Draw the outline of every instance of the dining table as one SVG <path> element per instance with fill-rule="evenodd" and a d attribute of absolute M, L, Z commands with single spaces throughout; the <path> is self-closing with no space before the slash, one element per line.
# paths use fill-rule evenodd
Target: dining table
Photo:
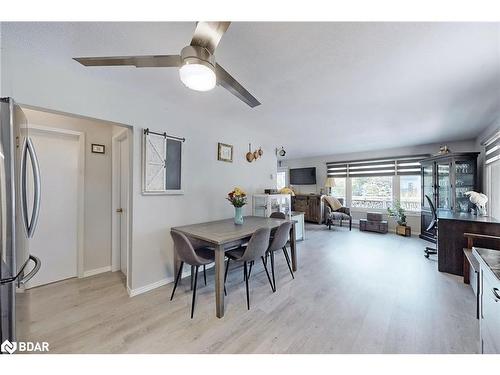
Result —
<path fill-rule="evenodd" d="M 245 216 L 242 224 L 235 224 L 234 219 L 227 219 L 174 227 L 170 230 L 181 232 L 190 239 L 194 239 L 202 242 L 214 249 L 215 257 L 215 286 L 216 308 L 216 316 L 221 319 L 224 315 L 224 284 L 225 262 L 225 252 L 247 242 L 255 231 L 261 228 L 268 228 L 274 231 L 284 222 L 292 222 L 290 233 L 290 242 L 292 266 L 293 272 L 297 271 L 297 255 L 295 229 L 295 220 L 253 216 Z M 176 274 L 180 266 L 180 262 L 174 248 L 174 268 Z"/>

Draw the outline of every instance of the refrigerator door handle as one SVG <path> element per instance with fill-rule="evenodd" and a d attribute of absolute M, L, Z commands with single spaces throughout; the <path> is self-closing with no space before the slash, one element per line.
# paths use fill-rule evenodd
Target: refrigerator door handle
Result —
<path fill-rule="evenodd" d="M 41 262 L 39 258 L 33 255 L 30 255 L 29 258 L 24 264 L 18 273 L 13 277 L 2 279 L 0 279 L 0 284 L 5 284 L 13 282 L 17 280 L 18 284 L 19 287 L 29 281 L 39 270 L 41 266 Z M 22 279 L 18 279 L 23 273 L 30 260 L 34 262 L 34 266 L 30 272 L 28 274 L 24 275 Z"/>
<path fill-rule="evenodd" d="M 28 191 L 27 186 L 27 150 L 28 146 L 27 139 L 24 139 L 21 152 L 20 173 L 20 185 L 21 189 L 20 193 L 21 207 L 22 220 L 27 237 L 28 236 L 29 230 L 28 214 L 27 195 Z"/>
<path fill-rule="evenodd" d="M 41 266 L 41 262 L 39 258 L 33 255 L 30 255 L 28 261 L 24 264 L 22 270 L 19 272 L 23 272 L 30 260 L 34 262 L 34 266 L 29 273 L 25 275 L 20 279 L 18 281 L 18 286 L 21 286 L 29 281 L 39 270 Z"/>
<path fill-rule="evenodd" d="M 31 160 L 31 164 L 33 169 L 34 183 L 34 199 L 32 215 L 28 227 L 28 238 L 32 238 L 35 232 L 37 224 L 40 211 L 41 193 L 41 186 L 40 169 L 37 156 L 35 150 L 32 140 L 28 136 L 27 141 L 27 150 L 29 154 Z"/>

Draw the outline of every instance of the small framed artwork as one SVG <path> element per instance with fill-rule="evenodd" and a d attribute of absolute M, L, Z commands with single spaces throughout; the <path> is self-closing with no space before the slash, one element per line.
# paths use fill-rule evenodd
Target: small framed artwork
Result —
<path fill-rule="evenodd" d="M 224 144 L 222 143 L 218 143 L 218 160 L 228 162 L 232 162 L 233 160 L 233 145 Z"/>
<path fill-rule="evenodd" d="M 105 154 L 105 145 L 96 144 L 92 144 L 91 147 L 91 151 L 92 153 Z"/>

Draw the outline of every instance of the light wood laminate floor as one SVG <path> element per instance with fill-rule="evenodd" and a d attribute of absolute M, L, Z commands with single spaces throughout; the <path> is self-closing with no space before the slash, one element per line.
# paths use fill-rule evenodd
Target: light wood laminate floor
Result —
<path fill-rule="evenodd" d="M 107 273 L 83 279 L 73 279 L 29 290 L 19 301 L 24 339 L 50 342 L 51 353 L 476 353 L 478 349 L 478 322 L 475 318 L 474 295 L 459 277 L 437 272 L 437 261 L 424 258 L 423 251 L 427 243 L 417 238 L 404 238 L 391 234 L 383 235 L 336 227 L 329 232 L 326 227 L 310 224 L 306 230 L 307 240 L 298 244 L 299 269 L 292 281 L 282 255 L 277 254 L 277 292 L 273 294 L 261 265 L 255 267 L 250 281 L 251 295 L 251 311 L 246 310 L 245 290 L 241 268 L 231 268 L 227 284 L 226 315 L 221 320 L 215 317 L 213 271 L 208 272 L 208 285 L 204 287 L 201 273 L 194 319 L 189 318 L 191 298 L 188 279 L 184 279 L 177 291 L 173 301 L 169 301 L 172 284 L 132 298 L 128 297 L 120 273 Z"/>

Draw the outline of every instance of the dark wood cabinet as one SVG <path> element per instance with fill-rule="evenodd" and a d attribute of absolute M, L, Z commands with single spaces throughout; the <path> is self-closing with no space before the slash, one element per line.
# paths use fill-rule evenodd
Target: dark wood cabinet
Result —
<path fill-rule="evenodd" d="M 471 190 L 477 191 L 478 187 L 477 182 L 477 158 L 480 153 L 474 152 L 466 153 L 449 153 L 430 157 L 421 161 L 422 190 L 421 205 L 421 238 L 434 242 L 435 232 L 427 229 L 432 220 L 432 212 L 424 195 L 428 195 L 436 208 L 456 212 L 470 212 L 472 206 L 469 201 L 469 199 L 464 193 Z"/>
<path fill-rule="evenodd" d="M 304 221 L 314 222 L 320 224 L 323 222 L 324 212 L 323 214 L 324 209 L 323 196 L 324 195 L 314 194 L 304 195 L 298 194 L 292 197 L 292 211 L 304 212 Z"/>

